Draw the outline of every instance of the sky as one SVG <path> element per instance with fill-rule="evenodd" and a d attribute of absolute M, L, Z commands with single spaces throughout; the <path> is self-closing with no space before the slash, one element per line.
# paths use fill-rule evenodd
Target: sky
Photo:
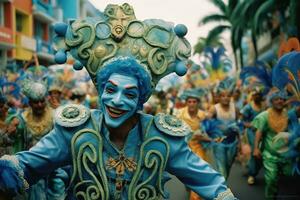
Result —
<path fill-rule="evenodd" d="M 210 29 L 214 27 L 212 24 L 199 26 L 198 23 L 201 18 L 209 14 L 218 12 L 218 8 L 217 8 L 211 3 L 207 0 L 89 0 L 93 5 L 101 11 L 103 11 L 107 4 L 122 4 L 126 2 L 133 6 L 137 19 L 141 20 L 153 18 L 161 19 L 172 22 L 176 25 L 177 24 L 185 24 L 188 28 L 188 32 L 186 37 L 193 47 L 195 45 L 199 37 L 205 37 Z"/>

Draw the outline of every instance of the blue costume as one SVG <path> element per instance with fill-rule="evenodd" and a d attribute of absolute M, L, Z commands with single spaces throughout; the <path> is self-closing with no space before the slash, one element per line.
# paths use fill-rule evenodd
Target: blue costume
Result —
<path fill-rule="evenodd" d="M 213 139 L 213 141 L 207 144 L 207 152 L 211 152 L 212 167 L 218 171 L 227 179 L 237 151 L 238 138 L 239 130 L 236 121 L 236 109 L 234 103 L 230 101 L 230 97 L 226 97 L 228 101 L 228 110 L 224 110 L 220 102 L 214 106 L 214 119 L 204 120 L 202 123 L 202 128 L 209 137 Z M 218 93 L 222 96 L 230 96 L 232 92 L 235 85 L 235 80 L 230 78 L 224 80 L 219 84 L 218 88 Z"/>
<path fill-rule="evenodd" d="M 15 156 L 3 158 L 0 164 L 5 172 L 0 178 L 0 187 L 11 189 L 16 192 L 28 184 L 32 184 L 58 167 L 72 165 L 70 187 L 73 191 L 73 198 L 80 199 L 155 199 L 166 198 L 167 194 L 164 190 L 164 184 L 168 179 L 168 173 L 174 174 L 190 188 L 207 199 L 236 199 L 225 184 L 225 179 L 205 162 L 192 153 L 188 147 L 186 140 L 190 131 L 187 125 L 173 116 L 160 114 L 155 117 L 141 113 L 142 105 L 149 98 L 154 87 L 159 79 L 172 72 L 182 75 L 186 72 L 184 62 L 190 53 L 190 46 L 183 37 L 186 33 L 186 27 L 182 25 L 173 28 L 167 23 L 161 20 L 147 20 L 143 22 L 136 20 L 131 6 L 125 3 L 121 6 L 110 5 L 105 9 L 106 19 L 88 19 L 80 21 L 71 21 L 69 26 L 62 25 L 56 26 L 56 31 L 60 37 L 58 41 L 61 49 L 56 55 L 56 61 L 62 63 L 65 59 L 65 51 L 69 50 L 76 60 L 73 67 L 80 69 L 84 65 L 87 69 L 99 92 L 101 110 L 90 110 L 81 105 L 70 104 L 58 108 L 56 113 L 54 129 L 39 142 L 29 151 L 19 153 Z M 15 179 L 6 179 L 2 177 L 11 173 Z"/>

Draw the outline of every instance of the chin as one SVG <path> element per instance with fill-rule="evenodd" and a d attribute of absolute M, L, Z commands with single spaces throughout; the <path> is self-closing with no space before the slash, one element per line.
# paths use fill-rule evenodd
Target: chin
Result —
<path fill-rule="evenodd" d="M 105 123 L 108 127 L 113 128 L 117 128 L 121 126 L 125 121 L 126 120 L 114 119 L 113 119 L 109 116 L 105 116 Z"/>

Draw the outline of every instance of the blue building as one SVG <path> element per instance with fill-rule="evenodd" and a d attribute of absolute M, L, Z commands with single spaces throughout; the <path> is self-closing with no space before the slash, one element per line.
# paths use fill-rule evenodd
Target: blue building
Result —
<path fill-rule="evenodd" d="M 32 0 L 33 14 L 34 37 L 36 41 L 36 53 L 41 64 L 45 65 L 54 64 L 54 51 L 52 47 L 52 40 L 54 35 L 53 26 L 56 22 L 67 22 L 68 19 L 77 18 L 83 18 L 87 16 L 98 16 L 103 14 L 97 9 L 87 0 Z"/>

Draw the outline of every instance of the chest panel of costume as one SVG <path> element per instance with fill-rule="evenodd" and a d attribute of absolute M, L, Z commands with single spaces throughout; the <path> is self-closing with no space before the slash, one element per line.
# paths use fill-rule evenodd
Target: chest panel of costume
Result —
<path fill-rule="evenodd" d="M 144 138 L 135 156 L 128 158 L 122 155 L 115 157 L 107 156 L 109 153 L 109 148 L 106 148 L 105 137 L 98 131 L 91 129 L 82 129 L 75 133 L 71 141 L 71 145 L 73 164 L 73 173 L 71 181 L 74 186 L 74 194 L 77 199 L 127 199 L 131 200 L 140 199 L 158 199 L 164 195 L 162 180 L 163 173 L 165 169 L 169 154 L 169 145 L 163 137 L 156 136 L 149 133 L 154 130 L 151 126 L 152 122 L 150 120 L 143 134 Z M 118 169 L 127 174 L 127 176 L 120 176 Z"/>

